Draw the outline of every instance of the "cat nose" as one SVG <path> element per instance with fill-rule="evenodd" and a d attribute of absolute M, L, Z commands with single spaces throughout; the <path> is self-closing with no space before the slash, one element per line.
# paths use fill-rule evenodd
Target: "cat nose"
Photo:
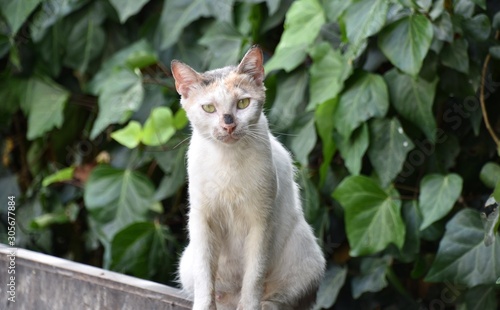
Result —
<path fill-rule="evenodd" d="M 234 123 L 234 119 L 233 119 L 232 115 L 228 114 L 225 114 L 223 115 L 224 123 L 229 125 L 230 124 Z"/>
<path fill-rule="evenodd" d="M 222 125 L 223 129 L 229 133 L 231 135 L 237 125 L 234 123 L 234 119 L 232 115 L 228 114 L 224 114 L 223 117 L 224 124 Z"/>

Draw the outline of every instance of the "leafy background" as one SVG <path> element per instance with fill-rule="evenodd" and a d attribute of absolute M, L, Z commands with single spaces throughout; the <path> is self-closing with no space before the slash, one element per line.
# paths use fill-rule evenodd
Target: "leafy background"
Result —
<path fill-rule="evenodd" d="M 186 186 L 185 153 L 190 130 L 184 113 L 180 108 L 168 65 L 174 57 L 202 70 L 236 63 L 252 44 L 260 44 L 265 51 L 268 95 L 266 110 L 274 133 L 295 155 L 306 217 L 314 228 L 328 261 L 328 272 L 318 292 L 318 309 L 392 308 L 447 309 L 497 309 L 499 299 L 500 267 L 499 209 L 500 193 L 500 119 L 499 115 L 500 57 L 500 5 L 497 1 L 475 0 L 296 0 L 231 0 L 215 1 L 193 0 L 1 0 L 0 39 L 0 136 L 2 163 L 0 170 L 0 197 L 17 196 L 17 245 L 58 256 L 173 285 L 176 260 L 186 242 Z M 6 242 L 6 208 L 1 208 L 0 240 Z"/>

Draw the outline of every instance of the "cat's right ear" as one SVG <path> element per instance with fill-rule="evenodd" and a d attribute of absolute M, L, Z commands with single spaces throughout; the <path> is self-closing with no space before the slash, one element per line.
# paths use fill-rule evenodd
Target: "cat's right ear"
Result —
<path fill-rule="evenodd" d="M 189 90 L 195 85 L 199 83 L 200 79 L 199 73 L 198 73 L 193 69 L 189 66 L 179 61 L 173 60 L 171 63 L 171 68 L 173 76 L 175 80 L 175 85 L 177 92 L 183 97 L 187 99 L 189 94 Z"/>

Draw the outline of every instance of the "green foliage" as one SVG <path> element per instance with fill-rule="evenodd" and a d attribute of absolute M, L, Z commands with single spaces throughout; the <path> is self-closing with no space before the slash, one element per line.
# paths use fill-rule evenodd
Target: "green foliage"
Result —
<path fill-rule="evenodd" d="M 215 1 L 193 0 L 38 0 L 14 1 L 0 0 L 0 98 L 0 145 L 3 153 L 0 168 L 0 197 L 17 196 L 18 247 L 31 248 L 172 285 L 178 256 L 186 242 L 186 179 L 185 158 L 190 130 L 168 67 L 172 59 L 180 59 L 200 71 L 236 63 L 253 43 L 261 45 L 265 54 L 267 100 L 265 108 L 272 131 L 294 155 L 305 215 L 322 244 L 329 266 L 318 292 L 316 309 L 333 309 L 337 303 L 346 308 L 433 308 L 439 295 L 444 308 L 491 309 L 498 307 L 500 267 L 500 209 L 499 108 L 500 64 L 500 6 L 492 0 L 331 0 L 231 0 Z M 6 211 L 0 207 L 0 243 L 6 240 Z"/>

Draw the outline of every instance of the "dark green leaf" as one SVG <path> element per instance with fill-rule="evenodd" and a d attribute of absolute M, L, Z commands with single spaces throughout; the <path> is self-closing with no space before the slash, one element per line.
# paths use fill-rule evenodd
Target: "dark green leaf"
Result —
<path fill-rule="evenodd" d="M 488 187 L 494 189 L 497 184 L 500 180 L 500 167 L 497 163 L 491 162 L 487 162 L 482 168 L 480 172 L 480 178 L 483 183 Z"/>
<path fill-rule="evenodd" d="M 33 17 L 33 21 L 30 25 L 30 31 L 31 37 L 35 43 L 36 42 L 40 41 L 51 27 L 66 16 L 85 5 L 90 0 L 43 0 L 40 10 L 37 10 Z"/>
<path fill-rule="evenodd" d="M 437 39 L 451 43 L 453 40 L 454 31 L 453 30 L 453 26 L 450 15 L 448 12 L 444 12 L 433 24 L 434 34 Z"/>
<path fill-rule="evenodd" d="M 377 292 L 381 290 L 388 285 L 386 277 L 389 268 L 390 260 L 388 257 L 380 258 L 374 258 L 368 257 L 362 259 L 361 266 L 361 275 L 353 277 L 351 284 L 352 288 L 352 294 L 355 299 L 358 299 L 363 293 L 368 292 Z"/>
<path fill-rule="evenodd" d="M 410 138 L 405 134 L 399 121 L 395 118 L 391 119 L 375 119 L 370 122 L 370 146 L 368 150 L 369 157 L 381 181 L 382 186 L 386 186 L 395 178 L 402 168 L 408 153 L 415 147 Z"/>
<path fill-rule="evenodd" d="M 100 165 L 93 169 L 85 185 L 84 196 L 85 205 L 89 213 L 90 219 L 96 223 L 98 231 L 96 231 L 100 239 L 105 245 L 113 240 L 116 233 L 132 223 L 146 220 L 146 215 L 150 206 L 153 204 L 154 187 L 150 180 L 144 175 L 136 171 L 116 169 L 105 165 Z"/>
<path fill-rule="evenodd" d="M 309 154 L 315 146 L 317 138 L 315 128 L 314 118 L 309 121 L 301 128 L 299 130 L 296 135 L 292 137 L 291 145 L 291 149 L 295 156 L 298 162 L 307 167 L 308 162 L 308 158 Z"/>
<path fill-rule="evenodd" d="M 334 265 L 327 270 L 318 290 L 316 299 L 316 303 L 313 309 L 316 310 L 325 309 L 329 309 L 335 302 L 339 293 L 345 282 L 347 274 L 347 268 L 338 266 L 339 265 Z"/>
<path fill-rule="evenodd" d="M 64 60 L 64 64 L 82 73 L 86 72 L 91 61 L 97 57 L 101 52 L 105 43 L 105 33 L 101 25 L 105 17 L 102 6 L 97 3 L 91 7 L 84 16 L 74 23 L 72 28 L 67 38 L 66 48 L 66 52 Z"/>
<path fill-rule="evenodd" d="M 489 48 L 489 52 L 492 57 L 498 60 L 500 60 L 500 46 L 493 46 Z"/>
<path fill-rule="evenodd" d="M 424 132 L 428 140 L 435 141 L 436 137 L 436 124 L 432 109 L 438 81 L 436 77 L 433 82 L 429 82 L 422 78 L 410 76 L 404 73 L 400 73 L 397 69 L 393 69 L 384 75 L 388 86 L 392 104 L 401 115 L 413 123 Z"/>
<path fill-rule="evenodd" d="M 351 133 L 364 122 L 373 117 L 382 117 L 386 115 L 389 104 L 388 91 L 383 78 L 379 75 L 368 73 L 362 73 L 356 77 L 356 80 L 341 94 L 338 106 L 335 113 L 334 122 L 337 129 L 343 137 L 350 137 Z"/>
<path fill-rule="evenodd" d="M 171 47 L 180 37 L 184 28 L 194 21 L 202 17 L 217 17 L 218 20 L 225 21 L 231 21 L 232 7 L 233 0 L 213 1 L 215 2 L 201 0 L 186 1 L 182 0 L 165 1 L 158 27 L 156 32 L 160 47 L 162 50 Z"/>
<path fill-rule="evenodd" d="M 469 310 L 479 310 L 494 309 L 498 309 L 497 304 L 496 290 L 494 285 L 480 285 L 469 289 L 466 291 L 464 296 L 466 309 Z"/>
<path fill-rule="evenodd" d="M 484 242 L 487 247 L 493 244 L 495 239 L 500 220 L 500 209 L 497 198 L 493 194 L 486 202 L 484 208 L 489 210 L 489 208 L 493 210 L 487 214 L 486 212 L 481 212 L 480 214 L 484 227 L 485 234 L 484 235 Z"/>
<path fill-rule="evenodd" d="M 462 38 L 458 38 L 453 43 L 445 45 L 440 55 L 441 61 L 444 65 L 463 73 L 468 74 L 469 70 L 468 44 L 466 40 Z"/>
<path fill-rule="evenodd" d="M 186 181 L 186 165 L 185 167 L 186 150 L 186 146 L 181 146 L 176 149 L 155 154 L 155 158 L 159 164 L 165 175 L 162 179 L 156 191 L 154 198 L 155 200 L 160 201 L 170 197 L 179 190 L 179 189 Z"/>
<path fill-rule="evenodd" d="M 30 15 L 40 3 L 42 0 L 25 0 L 21 1 L 4 1 L 0 2 L 1 8 L 3 15 L 6 19 L 10 26 L 12 32 L 12 36 L 15 36 L 21 27 Z"/>
<path fill-rule="evenodd" d="M 326 101 L 337 97 L 344 85 L 344 81 L 349 77 L 352 72 L 352 67 L 340 52 L 332 49 L 330 45 L 324 42 L 313 47 L 310 52 L 313 62 L 310 71 L 311 78 L 310 85 L 310 100 L 307 109 L 310 110 L 314 109 L 318 105 Z"/>
<path fill-rule="evenodd" d="M 209 49 L 212 56 L 209 69 L 221 68 L 230 64 L 236 64 L 240 57 L 241 50 L 243 47 L 243 43 L 245 39 L 232 24 L 225 22 L 214 22 L 207 30 L 203 37 L 199 40 L 199 44 L 205 46 Z"/>
<path fill-rule="evenodd" d="M 344 159 L 344 163 L 348 170 L 352 175 L 359 175 L 362 167 L 362 160 L 365 153 L 368 148 L 369 144 L 369 132 L 367 123 L 364 123 L 361 127 L 354 131 L 350 138 L 345 138 L 341 135 L 336 135 L 336 140 L 338 144 L 338 147 L 343 159 Z"/>
<path fill-rule="evenodd" d="M 484 284 L 489 285 L 494 284 L 500 272 L 500 238 L 496 238 L 495 243 L 488 247 L 483 243 L 484 233 L 483 226 L 478 212 L 471 209 L 464 209 L 458 212 L 447 224 L 445 235 L 441 241 L 436 258 L 432 265 L 430 270 L 427 275 L 425 280 L 430 282 L 445 281 L 451 281 L 452 283 L 461 284 L 471 287 Z"/>
<path fill-rule="evenodd" d="M 29 80 L 23 102 L 20 104 L 23 106 L 25 111 L 28 110 L 28 130 L 27 137 L 30 141 L 42 136 L 47 132 L 53 129 L 54 127 L 59 128 L 62 126 L 64 117 L 63 112 L 67 101 L 70 95 L 68 92 L 52 82 L 48 82 L 33 78 Z"/>
<path fill-rule="evenodd" d="M 398 248 L 402 248 L 405 236 L 405 227 L 400 214 L 401 204 L 398 193 L 394 190 L 384 191 L 374 180 L 364 176 L 350 176 L 343 180 L 334 192 L 333 197 L 341 203 L 345 210 L 345 218 L 347 235 L 351 249 L 350 256 L 360 256 L 372 254 L 379 252 L 386 248 L 390 243 L 394 243 Z"/>
<path fill-rule="evenodd" d="M 470 19 L 465 20 L 463 23 L 463 27 L 466 34 L 471 37 L 475 40 L 480 41 L 484 41 L 488 39 L 490 35 L 491 31 L 491 26 L 490 21 L 487 15 L 483 14 L 479 14 Z"/>
<path fill-rule="evenodd" d="M 426 228 L 431 224 L 447 215 L 452 208 L 462 192 L 462 186 L 463 182 L 461 177 L 456 174 L 441 175 L 435 174 L 428 174 L 422 179 L 420 187 L 419 204 L 423 219 L 420 229 L 422 230 Z"/>
<path fill-rule="evenodd" d="M 389 1 L 383 0 L 360 0 L 352 3 L 347 9 L 344 15 L 344 19 L 347 37 L 350 43 L 356 45 L 360 44 L 361 41 L 379 32 L 385 24 L 386 17 L 389 7 Z"/>
<path fill-rule="evenodd" d="M 414 76 L 418 74 L 422 66 L 423 60 L 429 50 L 433 36 L 433 30 L 431 22 L 424 15 L 415 14 L 403 18 L 385 27 L 380 33 L 378 39 L 379 47 L 385 55 L 396 67 L 409 74 Z"/>
<path fill-rule="evenodd" d="M 397 259 L 404 262 L 410 262 L 414 261 L 420 252 L 420 228 L 422 217 L 419 211 L 417 201 L 413 200 L 403 204 L 402 212 L 406 230 L 404 245 L 400 251 Z"/>
<path fill-rule="evenodd" d="M 138 13 L 144 5 L 148 3 L 151 0 L 125 0 L 127 1 L 119 0 L 109 0 L 118 13 L 120 20 L 121 23 L 124 23 L 129 17 L 134 15 Z"/>
<path fill-rule="evenodd" d="M 103 63 L 99 72 L 93 78 L 89 85 L 89 91 L 95 95 L 102 93 L 105 86 L 107 86 L 107 81 L 116 77 L 115 75 L 118 68 L 125 67 L 133 69 L 138 68 L 142 68 L 142 66 L 135 66 L 139 64 L 147 66 L 153 63 L 145 63 L 138 60 L 151 59 L 157 59 L 156 53 L 151 45 L 147 41 L 143 39 L 132 44 L 117 52 L 110 58 Z M 134 66 L 128 66 L 133 63 Z"/>
<path fill-rule="evenodd" d="M 315 0 L 299 0 L 294 2 L 287 13 L 284 28 L 285 30 L 273 56 L 266 64 L 266 72 L 278 69 L 283 69 L 288 72 L 294 69 L 303 61 L 306 56 L 306 52 L 309 47 L 314 41 L 319 33 L 321 27 L 325 22 L 325 18 L 322 6 Z"/>
<path fill-rule="evenodd" d="M 278 78 L 276 89 L 277 89 L 277 93 L 269 115 L 270 122 L 275 126 L 276 130 L 283 130 L 289 128 L 293 123 L 297 115 L 297 107 L 306 100 L 304 99 L 308 82 L 308 76 L 305 70 L 299 69 L 290 74 L 287 74 L 281 78 Z"/>
<path fill-rule="evenodd" d="M 332 120 L 334 115 L 335 109 L 337 104 L 337 100 L 329 100 L 318 106 L 315 112 L 315 120 L 318 134 L 322 141 L 322 149 L 323 161 L 320 168 L 320 184 L 324 184 L 330 164 L 335 153 L 336 147 L 333 137 L 334 124 Z"/>
<path fill-rule="evenodd" d="M 492 27 L 497 30 L 500 30 L 500 12 L 497 12 L 494 16 L 492 24 Z"/>
<path fill-rule="evenodd" d="M 111 249 L 111 260 L 112 258 L 111 269 L 116 271 L 130 274 L 137 277 L 148 278 L 153 276 L 169 259 L 171 255 L 168 251 L 166 244 L 166 240 L 168 238 L 168 230 L 159 224 L 155 224 L 150 222 L 136 222 L 119 231 L 112 240 Z"/>
<path fill-rule="evenodd" d="M 118 123 L 122 124 L 129 119 L 132 113 L 137 110 L 142 103 L 144 92 L 140 71 L 138 70 L 134 72 L 126 69 L 114 71 L 102 87 L 102 92 L 99 97 L 99 113 L 91 131 L 90 138 L 94 138 L 109 125 L 114 123 Z"/>
<path fill-rule="evenodd" d="M 319 194 L 317 189 L 315 185 L 312 181 L 310 177 L 310 172 L 308 168 L 302 167 L 299 172 L 299 177 L 298 179 L 301 190 L 301 196 L 304 200 L 304 205 L 303 207 L 306 220 L 310 223 L 314 223 L 318 217 L 322 215 L 320 205 Z"/>

